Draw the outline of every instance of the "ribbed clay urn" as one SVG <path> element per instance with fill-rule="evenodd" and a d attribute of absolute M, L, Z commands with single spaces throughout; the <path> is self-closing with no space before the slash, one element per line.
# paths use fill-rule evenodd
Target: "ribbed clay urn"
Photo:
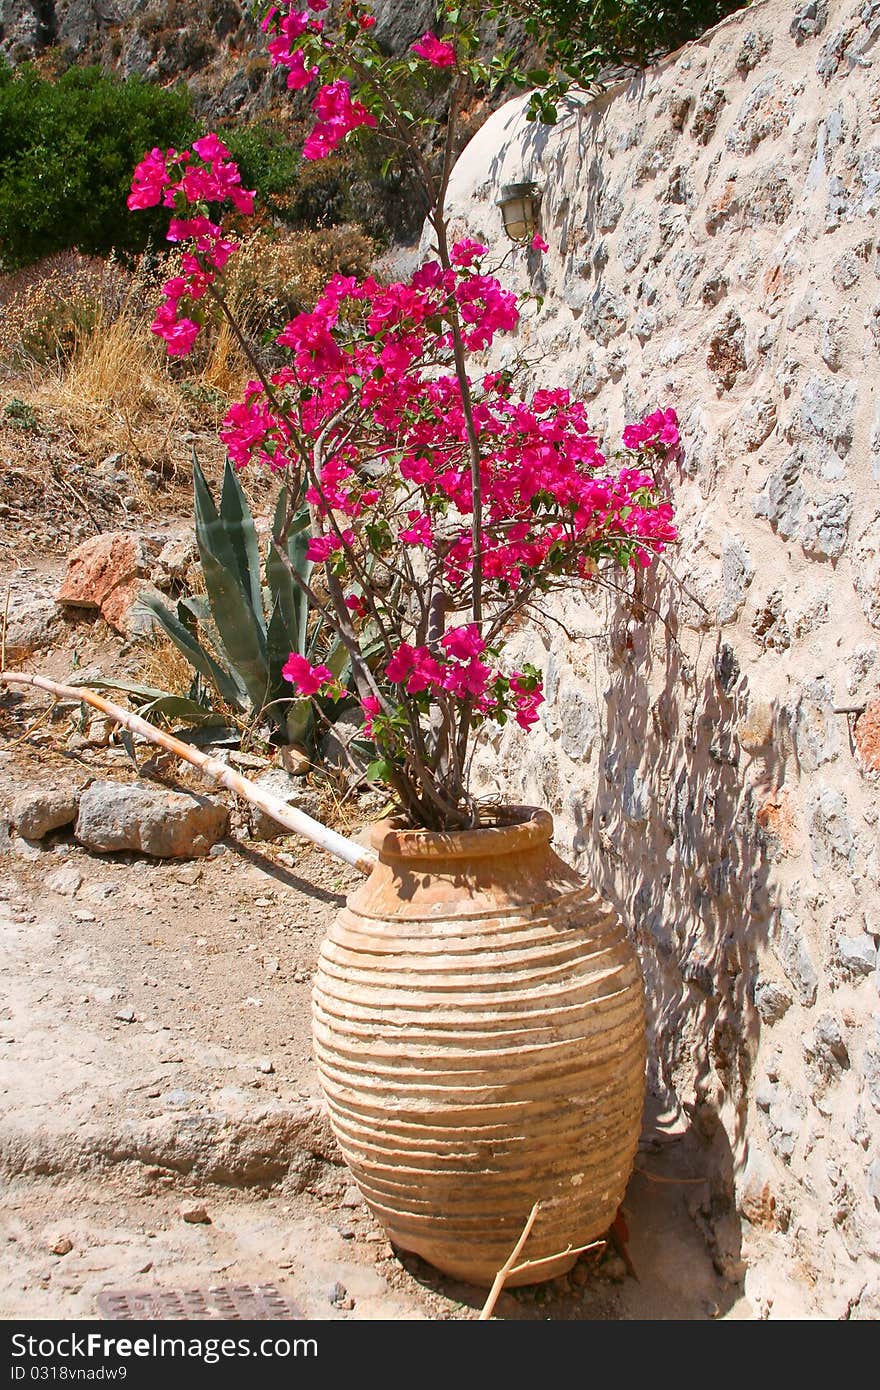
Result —
<path fill-rule="evenodd" d="M 643 989 L 637 958 L 615 913 L 551 848 L 552 819 L 546 811 L 514 806 L 499 814 L 493 827 L 450 833 L 395 829 L 388 821 L 373 829 L 379 863 L 346 902 L 321 951 L 313 1004 L 315 1057 L 337 1140 L 363 1196 L 393 1242 L 454 1277 L 487 1287 L 511 1252 L 536 1201 L 542 1205 L 521 1259 L 542 1262 L 508 1283 L 538 1283 L 568 1271 L 581 1247 L 608 1231 L 623 1197 L 639 1138 L 644 1089 L 645 1037 Z"/>

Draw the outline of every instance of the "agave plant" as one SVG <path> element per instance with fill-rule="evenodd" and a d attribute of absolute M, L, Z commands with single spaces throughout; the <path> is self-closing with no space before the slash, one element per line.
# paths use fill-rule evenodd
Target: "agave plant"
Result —
<path fill-rule="evenodd" d="M 296 697 L 281 671 L 291 652 L 325 664 L 344 684 L 349 657 L 341 643 L 333 638 L 292 577 L 273 541 L 281 535 L 289 501 L 284 489 L 278 499 L 267 558 L 263 563 L 253 515 L 232 464 L 227 460 L 218 507 L 201 467 L 193 456 L 195 533 L 207 594 L 180 600 L 174 612 L 154 595 L 143 594 L 141 602 L 190 663 L 199 678 L 211 685 L 226 705 L 255 721 L 265 717 L 284 741 L 309 746 L 315 739 L 313 701 Z M 298 513 L 284 543 L 291 567 L 307 582 L 313 565 L 305 556 L 310 536 L 308 509 Z M 199 624 L 211 625 L 214 651 L 209 650 L 198 634 Z"/>

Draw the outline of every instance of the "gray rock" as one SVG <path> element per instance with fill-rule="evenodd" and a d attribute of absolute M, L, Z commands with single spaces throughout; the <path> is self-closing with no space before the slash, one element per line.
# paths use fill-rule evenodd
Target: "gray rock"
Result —
<path fill-rule="evenodd" d="M 744 77 L 757 66 L 760 61 L 769 50 L 772 45 L 772 40 L 767 34 L 759 32 L 750 32 L 745 35 L 740 49 L 737 55 L 735 65 L 738 73 Z"/>
<path fill-rule="evenodd" d="M 352 747 L 352 743 L 358 736 L 363 724 L 363 715 L 359 709 L 354 708 L 345 712 L 337 719 L 321 741 L 320 752 L 321 758 L 325 764 L 343 769 L 359 778 L 365 770 L 370 760 L 365 754 Z"/>
<path fill-rule="evenodd" d="M 10 594 L 5 639 L 7 662 L 16 662 L 29 655 L 49 648 L 64 627 L 63 618 L 52 593 L 37 590 L 23 591 L 20 587 L 12 587 Z"/>
<path fill-rule="evenodd" d="M 597 341 L 605 346 L 625 328 L 629 315 L 629 308 L 626 298 L 622 295 L 603 285 L 591 299 L 589 311 L 589 324 Z"/>
<path fill-rule="evenodd" d="M 728 149 L 740 155 L 750 155 L 764 139 L 780 135 L 787 124 L 793 108 L 793 102 L 789 89 L 783 94 L 782 80 L 779 72 L 769 72 L 757 85 L 748 96 L 739 110 L 725 137 L 725 143 Z"/>
<path fill-rule="evenodd" d="M 777 422 L 777 410 L 776 401 L 769 392 L 746 402 L 740 412 L 737 423 L 737 432 L 745 448 L 751 452 L 757 450 L 771 434 Z M 704 298 L 707 291 L 704 285 Z"/>
<path fill-rule="evenodd" d="M 812 862 L 815 870 L 821 872 L 829 868 L 836 860 L 851 862 L 855 847 L 855 839 L 849 817 L 846 799 L 842 793 L 826 786 L 819 792 L 811 807 L 808 824 Z"/>
<path fill-rule="evenodd" d="M 803 1120 L 805 1104 L 799 1093 L 789 1093 L 779 1084 L 767 1082 L 758 1088 L 755 1097 L 758 1107 L 764 1114 L 767 1131 L 771 1147 L 784 1162 L 790 1163 Z"/>
<path fill-rule="evenodd" d="M 599 205 L 596 218 L 597 229 L 602 232 L 610 232 L 614 230 L 623 212 L 623 203 L 618 197 L 606 193 Z"/>
<path fill-rule="evenodd" d="M 850 210 L 850 198 L 847 188 L 839 176 L 835 175 L 829 179 L 825 222 L 826 231 L 833 231 L 844 221 L 848 218 Z"/>
<path fill-rule="evenodd" d="M 838 382 L 834 379 L 813 374 L 803 388 L 800 413 L 802 427 L 810 434 L 817 436 L 833 447 L 841 458 L 847 453 L 852 443 L 857 386 L 855 382 L 849 381 Z"/>
<path fill-rule="evenodd" d="M 781 1020 L 792 1004 L 792 998 L 784 988 L 770 981 L 759 981 L 755 988 L 755 1004 L 759 1015 L 762 1021 L 769 1026 Z"/>
<path fill-rule="evenodd" d="M 772 944 L 775 953 L 787 977 L 795 989 L 802 1004 L 809 1007 L 815 1003 L 818 986 L 818 975 L 810 955 L 797 919 L 789 909 L 782 909 L 779 913 Z"/>
<path fill-rule="evenodd" d="M 561 743 L 564 754 L 576 761 L 587 760 L 597 738 L 598 728 L 595 708 L 585 691 L 572 684 L 560 698 L 556 718 L 562 732 Z"/>
<path fill-rule="evenodd" d="M 73 787 L 42 788 L 32 788 L 18 794 L 12 805 L 10 816 L 12 824 L 21 836 L 30 840 L 40 840 L 53 831 L 73 823 L 76 819 L 80 793 Z"/>
<path fill-rule="evenodd" d="M 318 793 L 304 786 L 300 779 L 295 779 L 281 768 L 271 768 L 254 778 L 256 785 L 276 796 L 288 805 L 313 817 L 319 817 L 321 812 L 321 799 Z M 251 837 L 258 840 L 271 840 L 288 836 L 293 833 L 257 806 L 249 805 L 247 809 L 248 827 Z"/>
<path fill-rule="evenodd" d="M 827 22 L 827 0 L 810 0 L 810 2 L 799 6 L 795 13 L 790 26 L 789 32 L 799 46 L 809 39 L 818 36 L 824 29 Z"/>
<path fill-rule="evenodd" d="M 798 700 L 793 721 L 796 749 L 802 768 L 807 771 L 813 771 L 837 757 L 841 746 L 841 735 L 839 717 L 834 715 L 835 698 L 833 686 L 825 677 L 820 677 L 805 686 Z"/>
<path fill-rule="evenodd" d="M 648 249 L 652 232 L 652 220 L 649 212 L 645 208 L 635 207 L 627 216 L 621 224 L 619 231 L 619 257 L 625 271 L 630 273 L 642 261 Z"/>
<path fill-rule="evenodd" d="M 870 975 L 877 966 L 878 953 L 872 937 L 865 935 L 853 938 L 840 935 L 836 941 L 836 952 L 841 965 L 847 972 L 857 977 Z"/>
<path fill-rule="evenodd" d="M 868 621 L 876 628 L 880 628 L 880 514 L 877 514 L 859 536 L 854 551 L 853 581 L 861 599 L 863 608 Z"/>
<path fill-rule="evenodd" d="M 858 1144 L 865 1150 L 869 1149 L 873 1135 L 873 1128 L 870 1124 L 860 1101 L 856 1106 L 847 1128 L 847 1132 L 852 1142 Z"/>
<path fill-rule="evenodd" d="M 45 885 L 49 890 L 64 896 L 75 896 L 84 881 L 82 873 L 72 864 L 66 864 L 46 875 Z"/>
<path fill-rule="evenodd" d="M 808 506 L 801 531 L 801 542 L 806 553 L 822 558 L 837 559 L 842 555 L 846 545 L 849 524 L 852 513 L 852 504 L 850 496 L 841 492 L 823 501 L 814 501 Z"/>
<path fill-rule="evenodd" d="M 397 0 L 374 0 L 372 8 L 376 18 L 375 37 L 385 51 L 398 54 L 405 52 L 411 44 L 435 24 L 437 11 L 434 0 L 411 0 L 403 6 Z"/>
<path fill-rule="evenodd" d="M 698 142 L 704 145 L 708 144 L 714 133 L 723 107 L 726 101 L 726 95 L 723 89 L 710 82 L 701 90 L 695 109 L 690 131 Z"/>
<path fill-rule="evenodd" d="M 638 826 L 647 823 L 651 807 L 651 798 L 650 791 L 635 764 L 628 764 L 624 770 L 623 789 L 621 801 L 621 809 L 625 820 L 632 826 Z"/>
<path fill-rule="evenodd" d="M 869 1099 L 875 1111 L 880 1112 L 880 1022 L 875 1015 L 876 1032 L 874 1040 L 866 1049 L 862 1058 L 860 1070 L 865 1083 Z"/>
<path fill-rule="evenodd" d="M 192 533 L 187 533 L 182 536 L 173 537 L 166 542 L 159 554 L 153 566 L 150 577 L 154 585 L 159 589 L 167 591 L 183 584 L 188 568 L 199 558 L 195 537 Z"/>
<path fill-rule="evenodd" d="M 161 790 L 136 784 L 123 785 L 107 782 L 95 782 L 81 795 L 75 831 L 76 839 L 87 848 L 100 852 L 139 851 L 158 858 L 196 857 L 208 854 L 213 844 L 225 835 L 228 825 L 227 809 L 210 798 L 193 794 Z"/>
<path fill-rule="evenodd" d="M 824 1014 L 818 1019 L 811 1035 L 805 1036 L 802 1040 L 802 1049 L 806 1060 L 815 1070 L 823 1081 L 830 1081 L 841 1071 L 850 1068 L 850 1058 L 839 1020 L 830 1014 Z"/>
<path fill-rule="evenodd" d="M 735 619 L 743 607 L 748 589 L 754 577 L 755 570 L 748 549 L 740 538 L 734 537 L 723 545 L 721 570 L 722 594 L 718 610 L 718 623 L 722 625 Z"/>

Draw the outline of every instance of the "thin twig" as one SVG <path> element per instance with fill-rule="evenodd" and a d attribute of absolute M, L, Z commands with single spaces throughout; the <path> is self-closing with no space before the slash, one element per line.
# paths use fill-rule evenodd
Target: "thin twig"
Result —
<path fill-rule="evenodd" d="M 58 700 L 70 700 L 91 705 L 141 737 L 199 768 L 203 775 L 258 807 L 280 824 L 310 840 L 329 853 L 368 875 L 377 860 L 374 854 L 298 810 L 235 771 L 218 759 L 210 757 L 196 748 L 159 729 L 134 713 L 114 704 L 91 690 L 63 685 L 41 676 L 28 673 L 3 671 L 0 675 L 0 682 L 28 685 L 47 691 Z"/>
<path fill-rule="evenodd" d="M 522 1232 L 509 1256 L 496 1275 L 485 1303 L 479 1315 L 478 1320 L 489 1320 L 506 1281 L 514 1269 L 518 1257 L 522 1251 L 530 1235 L 542 1203 L 538 1201 L 533 1205 Z"/>
<path fill-rule="evenodd" d="M 10 588 L 7 586 L 2 622 L 2 633 L 0 633 L 0 671 L 5 670 L 6 664 L 6 644 L 8 621 L 8 616 L 11 592 Z"/>

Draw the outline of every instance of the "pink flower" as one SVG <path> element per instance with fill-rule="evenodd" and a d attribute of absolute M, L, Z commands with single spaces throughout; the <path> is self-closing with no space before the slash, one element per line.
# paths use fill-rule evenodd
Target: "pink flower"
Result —
<path fill-rule="evenodd" d="M 674 449 L 678 444 L 680 439 L 676 412 L 672 407 L 665 410 L 658 410 L 645 416 L 639 423 L 627 426 L 623 432 L 622 437 L 625 447 L 634 450 L 647 447 L 662 446 L 668 449 Z"/>
<path fill-rule="evenodd" d="M 154 148 L 141 162 L 136 168 L 133 177 L 131 193 L 127 200 L 127 206 L 131 211 L 156 206 L 161 202 L 164 191 L 171 183 L 166 164 L 166 157 L 160 149 Z"/>
<path fill-rule="evenodd" d="M 332 673 L 326 665 L 313 666 L 305 657 L 292 652 L 282 670 L 282 677 L 292 683 L 299 694 L 305 697 L 313 696 L 323 686 L 336 680 Z"/>
<path fill-rule="evenodd" d="M 514 696 L 515 720 L 520 727 L 527 730 L 539 720 L 538 708 L 544 701 L 542 682 L 534 676 L 529 677 L 520 672 L 513 672 L 509 682 L 510 689 Z"/>
<path fill-rule="evenodd" d="M 310 538 L 305 555 L 307 559 L 314 562 L 324 562 L 333 554 L 341 549 L 338 539 L 333 535 L 329 534 Z"/>
<path fill-rule="evenodd" d="M 303 149 L 303 157 L 309 160 L 328 157 L 350 132 L 361 126 L 376 127 L 376 119 L 360 102 L 351 100 L 349 83 L 340 79 L 333 83 L 326 85 L 320 89 L 312 104 L 319 118 L 306 140 Z"/>
<path fill-rule="evenodd" d="M 452 264 L 468 268 L 474 261 L 487 253 L 488 247 L 469 238 L 466 238 L 460 242 L 454 244 L 451 253 Z"/>
<path fill-rule="evenodd" d="M 415 648 L 413 668 L 406 682 L 406 689 L 409 694 L 415 694 L 431 688 L 439 686 L 443 678 L 444 671 L 437 659 L 430 654 L 426 647 Z"/>
<path fill-rule="evenodd" d="M 441 68 L 454 66 L 456 61 L 455 49 L 453 44 L 439 40 L 432 32 L 428 31 L 423 35 L 421 39 L 411 45 L 412 51 L 435 67 Z"/>
<path fill-rule="evenodd" d="M 361 706 L 364 712 L 364 720 L 363 731 L 367 738 L 373 737 L 373 720 L 381 711 L 381 703 L 377 696 L 366 696 L 361 701 Z"/>
<path fill-rule="evenodd" d="M 214 133 L 210 133 L 194 142 L 192 148 L 203 160 L 210 163 L 217 159 L 226 160 L 230 158 L 230 152 Z"/>
<path fill-rule="evenodd" d="M 430 547 L 433 543 L 433 532 L 429 516 L 416 510 L 407 513 L 410 526 L 400 531 L 400 538 L 405 544 L 410 545 Z"/>
<path fill-rule="evenodd" d="M 415 658 L 415 649 L 406 643 L 401 643 L 397 650 L 386 664 L 385 672 L 387 679 L 394 683 L 402 683 L 413 669 Z"/>
<path fill-rule="evenodd" d="M 540 234 L 536 232 L 532 239 L 531 244 L 531 248 L 545 254 L 549 249 L 549 245 Z"/>
<path fill-rule="evenodd" d="M 481 654 L 485 649 L 485 643 L 481 636 L 479 626 L 475 623 L 448 630 L 441 640 L 441 644 L 450 656 L 462 661 L 467 661 Z"/>

